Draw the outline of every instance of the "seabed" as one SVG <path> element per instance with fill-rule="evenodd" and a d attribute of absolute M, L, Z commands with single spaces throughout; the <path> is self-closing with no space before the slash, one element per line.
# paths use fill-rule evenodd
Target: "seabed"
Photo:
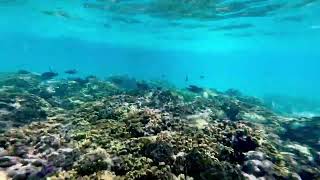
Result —
<path fill-rule="evenodd" d="M 41 76 L 27 71 L 21 71 L 17 73 L 2 73 L 0 79 L 0 179 L 48 179 L 52 180 L 69 179 L 99 179 L 103 180 L 122 179 L 210 180 L 219 179 L 227 180 L 248 179 L 252 180 L 320 179 L 319 129 L 320 118 L 285 117 L 273 112 L 259 99 L 241 94 L 238 90 L 231 90 L 220 92 L 214 89 L 200 88 L 196 93 L 189 89 L 179 89 L 160 81 L 140 81 L 123 76 L 113 77 L 103 80 L 91 76 L 80 78 L 43 80 Z"/>

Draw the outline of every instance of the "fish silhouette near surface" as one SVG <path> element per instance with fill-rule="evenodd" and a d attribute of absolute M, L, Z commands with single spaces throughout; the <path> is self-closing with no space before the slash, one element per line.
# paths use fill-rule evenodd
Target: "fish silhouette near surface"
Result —
<path fill-rule="evenodd" d="M 195 85 L 189 85 L 191 86 L 187 87 L 187 90 L 191 91 L 189 92 L 197 93 L 201 93 L 205 90 L 204 89 Z"/>
<path fill-rule="evenodd" d="M 78 73 L 79 72 L 75 69 L 69 69 L 71 70 L 66 70 L 65 73 L 68 74 L 73 75 Z"/>

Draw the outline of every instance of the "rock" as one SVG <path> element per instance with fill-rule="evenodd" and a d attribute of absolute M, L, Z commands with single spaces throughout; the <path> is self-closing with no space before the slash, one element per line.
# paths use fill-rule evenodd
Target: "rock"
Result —
<path fill-rule="evenodd" d="M 38 169 L 31 165 L 26 165 L 28 166 L 24 166 L 20 168 L 12 178 L 14 180 L 30 179 L 34 179 L 37 178 L 37 173 L 39 172 Z"/>
<path fill-rule="evenodd" d="M 265 171 L 263 171 L 263 165 L 261 161 L 257 160 L 248 160 L 250 161 L 246 161 L 244 167 L 244 171 L 248 173 L 248 174 L 252 174 L 259 177 L 263 176 L 265 173 Z"/>
<path fill-rule="evenodd" d="M 5 168 L 7 168 L 16 164 L 17 164 L 18 160 L 16 157 L 8 156 L 2 156 L 4 157 L 0 157 L 0 167 Z"/>
<path fill-rule="evenodd" d="M 240 108 L 236 103 L 232 102 L 225 102 L 221 107 L 221 108 L 225 113 L 228 118 L 232 121 L 234 121 L 238 120 L 238 117 L 237 117 L 240 112 Z"/>
<path fill-rule="evenodd" d="M 52 163 L 53 163 L 53 165 L 57 167 L 61 167 L 65 169 L 67 169 L 72 166 L 74 162 L 78 159 L 79 155 L 79 154 L 76 150 L 69 148 L 62 148 L 64 149 L 60 149 L 56 152 L 51 153 L 48 157 L 48 161 Z"/>
<path fill-rule="evenodd" d="M 48 106 L 42 99 L 34 95 L 26 94 L 5 93 L 1 93 L 0 97 L 0 104 L 2 104 L 0 108 L 3 112 L 4 111 L 8 112 L 4 114 L 2 112 L 0 115 L 0 119 L 3 121 L 9 121 L 13 122 L 15 126 L 18 126 L 38 120 L 42 120 L 46 119 L 47 115 L 47 112 L 42 108 Z"/>
<path fill-rule="evenodd" d="M 10 126 L 11 123 L 10 122 L 6 122 L 0 121 L 0 133 L 2 133 L 6 132 L 6 130 L 10 128 L 11 124 Z M 3 110 L 0 109 L 0 116 L 1 118 L 1 114 Z"/>
<path fill-rule="evenodd" d="M 209 169 L 214 163 L 214 162 L 211 158 L 204 154 L 203 154 L 196 150 L 192 150 L 190 153 L 189 152 L 185 158 L 185 167 L 189 175 L 193 176 L 193 177 L 201 175 L 199 173 L 203 172 Z"/>
<path fill-rule="evenodd" d="M 46 165 L 42 167 L 41 171 L 40 171 L 37 173 L 38 179 L 41 178 L 43 178 L 49 175 L 49 176 L 55 173 L 57 170 L 53 165 Z"/>
<path fill-rule="evenodd" d="M 244 178 L 239 169 L 233 165 L 227 162 L 221 162 L 213 160 L 213 159 L 205 154 L 200 152 L 196 150 L 192 150 L 186 157 L 185 168 L 186 166 L 185 172 L 187 172 L 187 175 L 194 177 L 196 179 L 201 180 L 214 179 L 235 180 L 243 180 Z"/>
<path fill-rule="evenodd" d="M 0 148 L 0 157 L 7 156 L 8 155 L 8 151 L 2 148 Z"/>
<path fill-rule="evenodd" d="M 13 150 L 12 155 L 20 157 L 25 157 L 27 154 L 29 150 L 30 149 L 26 146 L 21 144 L 17 144 L 13 146 Z"/>
<path fill-rule="evenodd" d="M 203 180 L 214 179 L 233 180 L 244 180 L 244 178 L 241 172 L 238 168 L 231 164 L 227 162 L 216 162 L 210 169 L 202 173 L 201 174 L 200 179 Z"/>
<path fill-rule="evenodd" d="M 135 123 L 137 124 L 132 124 L 128 127 L 130 128 L 128 129 L 132 137 L 141 137 L 145 136 L 145 133 L 143 128 L 141 126 L 143 125 L 140 123 Z"/>
<path fill-rule="evenodd" d="M 243 171 L 248 174 L 253 175 L 257 177 L 262 177 L 271 174 L 272 169 L 274 165 L 273 164 L 271 161 L 267 160 L 259 161 L 261 160 L 249 160 L 245 162 L 243 167 Z"/>
<path fill-rule="evenodd" d="M 99 148 L 95 150 L 87 153 L 88 154 L 83 155 L 77 163 L 75 167 L 76 171 L 81 175 L 89 175 L 99 171 L 108 170 L 110 170 L 113 164 L 112 160 L 109 154 L 103 149 Z"/>
<path fill-rule="evenodd" d="M 294 173 L 291 175 L 292 180 L 302 180 L 302 178 L 298 175 L 300 174 Z"/>
<path fill-rule="evenodd" d="M 315 156 L 315 161 L 319 166 L 320 164 L 320 152 L 317 152 Z"/>
<path fill-rule="evenodd" d="M 143 152 L 145 155 L 145 156 L 150 158 L 157 164 L 163 162 L 166 164 L 171 164 L 173 161 L 174 154 L 174 150 L 172 146 L 165 142 L 154 142 L 156 143 L 152 143 L 145 145 Z"/>
<path fill-rule="evenodd" d="M 19 164 L 21 163 L 17 164 L 8 168 L 6 171 L 8 176 L 10 177 L 14 177 L 17 173 L 19 170 L 20 169 L 22 168 L 23 164 Z"/>
<path fill-rule="evenodd" d="M 61 144 L 60 142 L 61 140 L 59 136 L 55 134 L 51 135 L 47 135 L 41 136 L 40 140 L 38 140 L 38 143 L 34 146 L 36 150 L 37 153 L 41 153 L 43 157 L 44 156 L 48 156 L 52 153 L 56 151 L 60 146 Z"/>
<path fill-rule="evenodd" d="M 45 161 L 40 159 L 37 159 L 33 161 L 32 164 L 33 166 L 40 167 L 44 166 L 46 163 Z"/>
<path fill-rule="evenodd" d="M 261 161 L 266 159 L 266 157 L 264 153 L 259 151 L 250 151 L 246 153 L 246 160 L 259 160 Z"/>
<path fill-rule="evenodd" d="M 235 151 L 243 153 L 254 150 L 258 147 L 258 143 L 255 141 L 249 136 L 245 134 L 246 133 L 242 131 L 238 131 L 234 136 L 233 134 L 232 141 L 232 145 Z"/>
<path fill-rule="evenodd" d="M 29 158 L 31 159 L 25 158 L 27 159 L 23 159 L 20 161 L 23 165 L 27 165 L 30 164 L 36 167 L 41 167 L 45 165 L 46 163 L 46 161 L 41 159 L 33 158 Z"/>
<path fill-rule="evenodd" d="M 302 178 L 300 179 L 307 180 L 315 180 L 313 179 L 318 180 L 319 178 L 319 169 L 315 168 L 311 168 L 306 166 L 302 166 L 300 170 L 299 175 Z"/>
<path fill-rule="evenodd" d="M 243 173 L 243 176 L 248 180 L 259 180 L 256 176 L 245 173 Z"/>

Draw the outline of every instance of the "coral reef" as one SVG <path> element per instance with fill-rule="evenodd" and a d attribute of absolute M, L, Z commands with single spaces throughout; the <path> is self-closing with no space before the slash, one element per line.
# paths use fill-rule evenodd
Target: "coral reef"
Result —
<path fill-rule="evenodd" d="M 0 115 L 1 119 L 0 148 L 0 176 L 15 179 L 41 179 L 49 177 L 53 179 L 212 179 L 320 179 L 319 161 L 319 150 L 315 141 L 319 136 L 313 128 L 318 119 L 302 118 L 289 118 L 280 116 L 272 112 L 258 99 L 246 96 L 235 90 L 225 92 L 203 89 L 203 93 L 195 93 L 164 86 L 155 82 L 142 82 L 126 77 L 113 77 L 106 81 L 91 77 L 76 79 L 67 79 L 43 81 L 39 75 L 21 72 L 2 75 L 0 79 Z M 310 137 L 303 141 L 302 136 L 310 131 Z"/>

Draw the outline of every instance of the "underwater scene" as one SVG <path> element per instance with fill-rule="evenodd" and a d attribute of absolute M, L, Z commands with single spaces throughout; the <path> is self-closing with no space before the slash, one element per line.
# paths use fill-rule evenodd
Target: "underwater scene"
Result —
<path fill-rule="evenodd" d="M 206 180 L 320 180 L 320 0 L 21 0 L 0 0 L 0 180 Z"/>

